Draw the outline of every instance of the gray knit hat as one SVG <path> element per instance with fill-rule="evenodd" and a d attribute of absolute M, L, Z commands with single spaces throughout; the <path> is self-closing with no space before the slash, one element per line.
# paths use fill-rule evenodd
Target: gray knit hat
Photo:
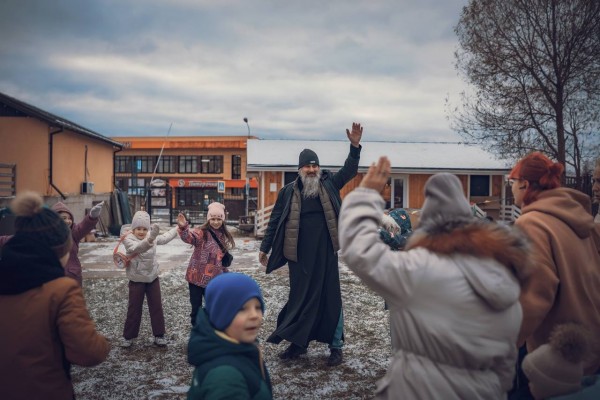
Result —
<path fill-rule="evenodd" d="M 425 185 L 425 200 L 421 212 L 419 226 L 426 229 L 442 226 L 451 223 L 467 223 L 474 219 L 471 208 L 465 196 L 461 182 L 455 175 L 448 173 L 441 173 L 433 175 L 429 178 Z"/>
<path fill-rule="evenodd" d="M 131 225 L 131 230 L 133 230 L 139 227 L 142 227 L 147 229 L 150 230 L 151 225 L 150 216 L 147 212 L 143 211 L 139 211 L 134 214 Z"/>

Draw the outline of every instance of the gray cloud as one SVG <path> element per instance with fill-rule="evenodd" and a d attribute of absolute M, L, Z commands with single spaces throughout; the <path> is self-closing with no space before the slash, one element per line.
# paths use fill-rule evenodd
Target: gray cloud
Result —
<path fill-rule="evenodd" d="M 162 135 L 173 121 L 172 135 L 246 135 L 247 129 L 241 118 L 248 116 L 253 135 L 268 138 L 281 137 L 343 139 L 345 130 L 354 119 L 363 122 L 370 140 L 457 140 L 444 117 L 444 98 L 449 93 L 458 93 L 463 87 L 454 70 L 452 54 L 456 43 L 452 29 L 466 0 L 308 1 L 299 2 L 226 0 L 217 2 L 206 0 L 145 1 L 139 0 L 54 1 L 4 0 L 0 6 L 0 37 L 8 39 L 0 41 L 0 91 L 62 116 L 106 135 Z"/>

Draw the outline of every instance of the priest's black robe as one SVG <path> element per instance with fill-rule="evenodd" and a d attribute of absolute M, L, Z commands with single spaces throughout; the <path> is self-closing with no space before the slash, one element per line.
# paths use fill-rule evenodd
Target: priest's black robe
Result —
<path fill-rule="evenodd" d="M 306 348 L 311 340 L 331 344 L 338 322 L 342 306 L 337 254 L 334 250 L 319 197 L 308 199 L 302 198 L 300 217 L 300 225 L 298 241 L 298 262 L 288 261 L 289 270 L 290 290 L 288 301 L 281 311 L 278 316 L 276 329 L 266 341 L 273 343 L 280 343 L 283 339 Z"/>

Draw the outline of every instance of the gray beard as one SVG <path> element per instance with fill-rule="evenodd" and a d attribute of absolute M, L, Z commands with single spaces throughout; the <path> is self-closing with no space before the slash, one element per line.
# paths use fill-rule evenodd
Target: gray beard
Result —
<path fill-rule="evenodd" d="M 319 170 L 316 174 L 316 176 L 309 176 L 305 174 L 301 169 L 299 175 L 303 184 L 302 195 L 305 198 L 314 198 L 319 195 L 320 183 L 321 171 Z"/>

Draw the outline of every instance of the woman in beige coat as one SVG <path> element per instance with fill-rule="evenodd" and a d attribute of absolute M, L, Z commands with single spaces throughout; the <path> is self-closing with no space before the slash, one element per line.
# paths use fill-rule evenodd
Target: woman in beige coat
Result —
<path fill-rule="evenodd" d="M 74 399 L 74 394 L 70 376 L 70 365 L 93 366 L 105 361 L 110 348 L 108 341 L 96 331 L 95 326 L 87 311 L 81 287 L 75 280 L 65 277 L 64 267 L 68 260 L 72 243 L 71 232 L 58 214 L 43 206 L 41 197 L 34 193 L 25 193 L 14 200 L 11 208 L 17 216 L 15 222 L 16 234 L 3 246 L 0 264 L 0 331 L 2 335 L 0 342 L 0 397 L 13 400 L 26 399 Z"/>
<path fill-rule="evenodd" d="M 600 225 L 594 224 L 589 197 L 582 192 L 559 186 L 563 168 L 561 164 L 552 162 L 549 158 L 538 152 L 533 152 L 519 161 L 509 175 L 516 206 L 521 207 L 521 215 L 515 222 L 531 239 L 535 267 L 524 283 L 520 300 L 523 310 L 523 322 L 519 338 L 519 346 L 526 342 L 528 353 L 548 342 L 550 333 L 556 325 L 568 322 L 578 323 L 600 336 Z M 584 361 L 585 374 L 596 374 L 600 367 L 600 349 L 596 346 Z"/>
<path fill-rule="evenodd" d="M 523 237 L 505 227 L 474 218 L 458 178 L 450 174 L 438 174 L 431 177 L 425 185 L 425 199 L 418 228 L 409 239 L 405 252 L 393 252 L 380 239 L 377 230 L 385 203 L 380 194 L 390 174 L 390 163 L 384 156 L 376 166 L 372 166 L 360 185 L 344 199 L 339 222 L 342 257 L 350 268 L 372 289 L 384 298 L 389 306 L 393 353 L 387 373 L 377 384 L 375 398 L 381 399 L 505 399 L 507 390 L 511 388 L 517 354 L 516 342 L 522 316 L 519 301 L 519 285 L 516 274 L 527 265 L 527 248 Z"/>

